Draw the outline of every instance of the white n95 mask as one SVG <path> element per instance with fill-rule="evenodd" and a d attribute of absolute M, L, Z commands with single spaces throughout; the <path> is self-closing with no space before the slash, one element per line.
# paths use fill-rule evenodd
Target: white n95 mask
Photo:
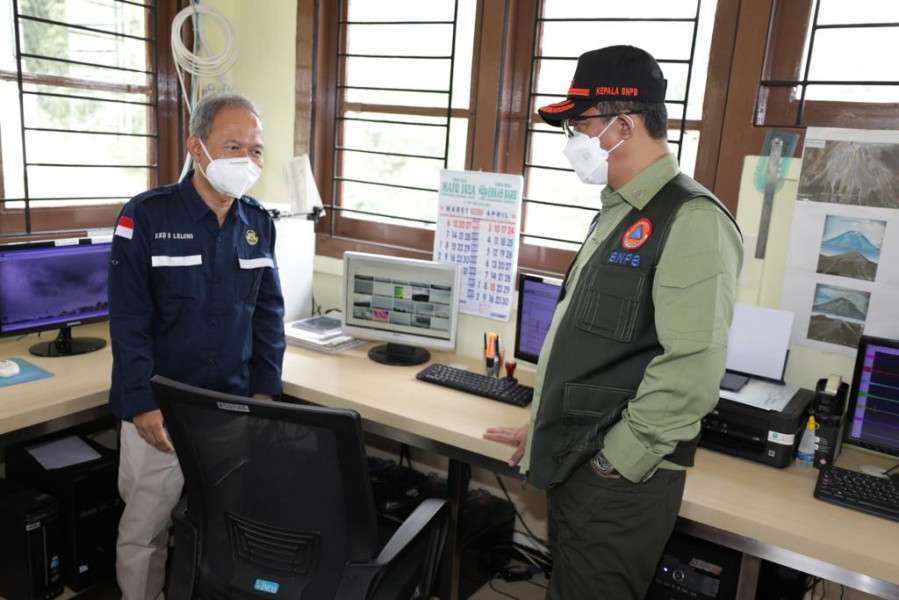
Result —
<path fill-rule="evenodd" d="M 202 141 L 199 142 L 210 161 L 205 171 L 196 163 L 214 189 L 221 193 L 234 198 L 240 198 L 255 184 L 261 173 L 261 168 L 247 157 L 212 159 Z"/>
<path fill-rule="evenodd" d="M 569 137 L 563 151 L 575 172 L 582 182 L 590 184 L 605 185 L 608 181 L 608 154 L 625 141 L 620 141 L 608 151 L 601 148 L 600 141 L 602 135 L 615 123 L 614 118 L 600 133 L 597 137 L 591 138 L 581 132 L 575 132 L 573 136 Z"/>

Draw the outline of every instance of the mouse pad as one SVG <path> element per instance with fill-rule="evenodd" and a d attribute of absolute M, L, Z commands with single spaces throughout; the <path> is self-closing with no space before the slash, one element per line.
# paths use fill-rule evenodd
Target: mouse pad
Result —
<path fill-rule="evenodd" d="M 10 360 L 18 364 L 20 368 L 20 372 L 14 376 L 8 377 L 0 377 L 0 388 L 26 382 L 52 377 L 53 374 L 23 359 L 11 357 L 4 360 Z"/>

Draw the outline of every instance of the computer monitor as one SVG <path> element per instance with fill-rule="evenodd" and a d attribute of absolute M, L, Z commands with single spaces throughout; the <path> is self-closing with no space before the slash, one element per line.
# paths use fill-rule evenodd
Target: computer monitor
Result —
<path fill-rule="evenodd" d="M 518 305 L 516 321 L 516 331 L 514 353 L 516 359 L 536 364 L 551 322 L 560 291 L 562 280 L 555 278 L 521 273 L 518 280 Z"/>
<path fill-rule="evenodd" d="M 78 325 L 108 320 L 107 282 L 111 247 L 111 242 L 108 238 L 104 240 L 86 239 L 63 240 L 7 245 L 0 246 L 0 336 L 6 337 L 59 329 L 59 334 L 54 341 L 37 343 L 29 348 L 32 354 L 40 356 L 64 356 L 95 351 L 105 346 L 105 339 L 89 337 L 72 338 L 71 328 Z"/>
<path fill-rule="evenodd" d="M 843 443 L 885 454 L 899 459 L 899 385 L 899 340 L 891 340 L 862 335 L 860 340 L 844 426 Z M 861 468 L 868 473 L 881 474 L 884 470 L 864 464 Z"/>
<path fill-rule="evenodd" d="M 421 260 L 347 251 L 344 256 L 342 307 L 342 329 L 345 334 L 361 338 L 388 342 L 369 350 L 369 357 L 376 362 L 392 365 L 414 365 L 427 362 L 431 355 L 424 347 L 452 351 L 455 347 L 460 295 L 460 273 L 458 265 Z"/>

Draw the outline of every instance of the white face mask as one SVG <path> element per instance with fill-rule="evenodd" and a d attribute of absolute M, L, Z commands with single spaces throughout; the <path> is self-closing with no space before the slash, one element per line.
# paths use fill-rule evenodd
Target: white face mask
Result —
<path fill-rule="evenodd" d="M 261 173 L 261 168 L 247 157 L 212 159 L 204 144 L 200 141 L 202 147 L 210 161 L 205 171 L 197 164 L 204 176 L 217 191 L 230 197 L 240 198 L 255 184 Z"/>
<path fill-rule="evenodd" d="M 616 119 L 608 124 L 596 138 L 591 138 L 582 133 L 577 132 L 567 140 L 566 145 L 563 151 L 581 181 L 588 184 L 605 185 L 608 181 L 608 154 L 625 141 L 621 140 L 609 150 L 602 149 L 600 142 L 601 136 L 615 123 Z"/>

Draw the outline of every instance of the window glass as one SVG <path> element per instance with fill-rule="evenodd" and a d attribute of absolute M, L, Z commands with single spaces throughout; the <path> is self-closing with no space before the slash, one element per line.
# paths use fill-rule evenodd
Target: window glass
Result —
<path fill-rule="evenodd" d="M 374 0 L 350 0 L 340 26 L 344 46 L 338 68 L 338 125 L 335 141 L 335 203 L 343 209 L 336 211 L 336 219 L 356 219 L 429 228 L 436 220 L 439 173 L 442 168 L 463 169 L 465 164 L 476 1 L 472 0 L 385 3 Z"/>
<path fill-rule="evenodd" d="M 157 183 L 158 155 L 156 132 L 154 43 L 155 21 L 153 2 L 129 3 L 106 0 L 17 0 L 18 17 L 14 16 L 12 0 L 0 0 L 0 12 L 5 16 L 0 27 L 0 113 L 4 114 L 0 140 L 0 160 L 3 170 L 1 197 L 9 200 L 4 208 L 25 208 L 24 198 L 31 200 L 30 209 L 96 203 L 121 202 Z M 21 94 L 17 82 L 20 68 L 23 77 Z M 16 33 L 21 54 L 16 54 Z"/>

